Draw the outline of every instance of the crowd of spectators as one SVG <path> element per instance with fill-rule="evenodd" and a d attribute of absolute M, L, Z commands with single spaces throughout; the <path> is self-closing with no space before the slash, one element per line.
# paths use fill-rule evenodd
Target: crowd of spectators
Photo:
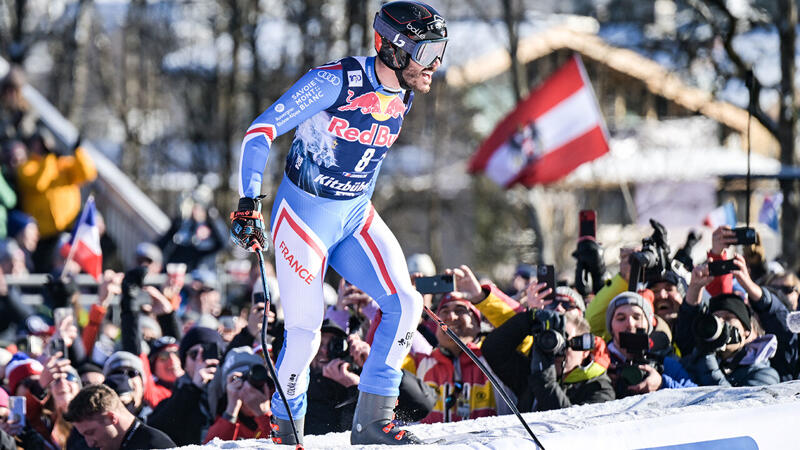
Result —
<path fill-rule="evenodd" d="M 21 74 L 13 69 L 0 86 L 0 125 L 3 165 L 0 189 L 0 448 L 159 448 L 204 443 L 214 439 L 266 438 L 272 434 L 270 398 L 274 387 L 264 366 L 264 357 L 275 358 L 283 342 L 281 299 L 272 273 L 268 273 L 272 302 L 267 306 L 256 267 L 243 277 L 241 290 L 222 292 L 215 264 L 216 254 L 225 247 L 224 231 L 216 230 L 210 192 L 202 189 L 187 197 L 169 231 L 159 241 L 139 243 L 132 267 L 107 267 L 96 289 L 96 302 L 87 308 L 78 299 L 82 293 L 71 276 L 81 270 L 61 255 L 60 247 L 78 215 L 82 202 L 81 186 L 96 178 L 96 169 L 79 143 L 67 151 L 58 148 L 20 96 Z M 396 420 L 408 423 L 449 422 L 510 413 L 488 378 L 462 348 L 468 348 L 495 373 L 521 412 L 548 410 L 654 392 L 698 386 L 756 386 L 798 379 L 800 352 L 797 335 L 787 328 L 787 315 L 797 309 L 800 281 L 795 273 L 765 260 L 759 245 L 737 246 L 735 233 L 725 226 L 715 229 L 706 259 L 694 265 L 689 257 L 671 258 L 657 270 L 633 271 L 630 263 L 641 247 L 622 248 L 618 273 L 605 274 L 599 242 L 578 244 L 577 263 L 594 275 L 572 286 L 559 282 L 552 286 L 537 278 L 540 267 L 520 263 L 512 279 L 495 283 L 463 265 L 440 271 L 453 276 L 455 290 L 447 294 L 424 294 L 425 301 L 464 345 L 458 345 L 428 316 L 421 317 L 404 366 Z M 336 288 L 327 287 L 325 319 L 321 327 L 319 348 L 311 364 L 305 434 L 347 431 L 352 424 L 361 369 L 370 352 L 371 336 L 381 317 L 377 302 L 343 278 Z M 5 275 L 52 274 L 47 284 L 36 289 L 45 300 L 35 307 L 21 301 L 22 289 L 5 283 Z M 429 256 L 419 253 L 407 259 L 411 280 L 438 273 Z M 728 259 L 734 270 L 712 276 L 708 263 Z M 269 326 L 262 348 L 262 319 L 266 313 Z"/>

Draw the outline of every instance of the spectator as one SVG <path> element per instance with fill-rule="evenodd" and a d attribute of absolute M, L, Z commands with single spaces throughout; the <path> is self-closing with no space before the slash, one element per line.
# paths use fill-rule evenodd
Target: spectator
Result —
<path fill-rule="evenodd" d="M 77 371 L 70 365 L 69 360 L 61 358 L 62 354 L 58 353 L 48 359 L 40 376 L 39 383 L 48 395 L 39 401 L 33 400 L 27 408 L 26 415 L 32 427 L 41 433 L 45 439 L 50 441 L 58 447 L 66 447 L 72 426 L 64 417 L 70 402 L 77 394 L 81 387 L 81 382 Z"/>
<path fill-rule="evenodd" d="M 308 390 L 308 408 L 305 418 L 305 435 L 319 435 L 331 432 L 342 432 L 350 430 L 352 423 L 358 392 L 360 365 L 356 365 L 352 355 L 348 352 L 347 333 L 337 324 L 327 319 L 322 323 L 320 346 L 310 365 L 310 378 Z M 369 354 L 369 345 L 359 339 L 359 345 L 366 345 L 366 354 Z"/>
<path fill-rule="evenodd" d="M 573 349 L 565 345 L 556 352 L 543 348 L 537 335 L 547 328 L 561 334 L 565 342 L 577 337 L 585 337 L 593 344 L 594 337 L 589 332 L 589 326 L 576 307 L 565 314 L 554 310 L 536 310 L 521 312 L 507 321 L 488 335 L 482 348 L 485 356 L 492 369 L 502 381 L 510 387 L 518 399 L 518 406 L 521 411 L 539 411 L 564 408 L 577 404 L 598 403 L 613 400 L 615 396 L 613 387 L 604 367 L 594 361 L 590 349 Z M 535 334 L 530 358 L 515 351 L 527 336 Z"/>
<path fill-rule="evenodd" d="M 734 294 L 721 294 L 711 298 L 708 303 L 708 315 L 702 314 L 693 320 L 693 326 L 695 337 L 695 348 L 689 356 L 683 358 L 684 364 L 696 382 L 701 385 L 742 386 L 756 386 L 774 384 L 780 382 L 778 372 L 771 367 L 769 360 L 776 353 L 777 341 L 774 335 L 759 336 L 752 326 L 750 311 L 740 297 Z M 722 330 L 720 334 L 708 333 L 709 328 Z"/>
<path fill-rule="evenodd" d="M 12 66 L 7 74 L 0 84 L 0 142 L 9 139 L 25 139 L 34 133 L 36 127 L 37 117 L 21 93 L 26 81 L 24 73 L 20 66 Z"/>
<path fill-rule="evenodd" d="M 142 423 L 124 407 L 116 393 L 106 385 L 94 385 L 83 388 L 70 403 L 65 418 L 74 424 L 75 428 L 83 435 L 90 446 L 105 449 L 149 449 L 172 448 L 176 446 L 165 434 Z"/>
<path fill-rule="evenodd" d="M 153 370 L 153 376 L 156 383 L 172 391 L 176 382 L 184 373 L 178 353 L 179 346 L 175 338 L 171 336 L 164 336 L 154 341 L 150 346 L 149 362 Z"/>
<path fill-rule="evenodd" d="M 15 139 L 6 141 L 0 140 L 2 147 L 2 155 L 0 159 L 1 164 L 0 173 L 2 173 L 3 177 L 12 189 L 17 193 L 17 178 L 18 168 L 27 158 L 27 149 L 23 141 Z"/>
<path fill-rule="evenodd" d="M 14 208 L 17 202 L 17 197 L 16 193 L 2 174 L 0 172 L 0 239 L 5 239 L 8 235 L 7 231 L 8 211 Z"/>
<path fill-rule="evenodd" d="M 186 290 L 188 294 L 185 301 L 184 316 L 188 316 L 196 320 L 203 316 L 219 317 L 222 309 L 221 299 L 221 295 L 219 291 L 219 285 L 216 274 L 206 269 L 196 269 L 191 273 L 192 281 Z"/>
<path fill-rule="evenodd" d="M 8 237 L 12 239 L 18 244 L 20 249 L 24 252 L 24 263 L 25 273 L 34 273 L 33 254 L 37 247 L 39 242 L 39 229 L 35 220 L 30 216 L 18 210 L 10 211 L 8 219 Z"/>
<path fill-rule="evenodd" d="M 19 448 L 28 449 L 42 449 L 47 448 L 47 444 L 40 434 L 33 429 L 29 421 L 23 426 L 17 421 L 10 418 L 9 400 L 9 396 L 4 389 L 0 388 L 0 448 L 7 449 L 15 449 Z"/>
<path fill-rule="evenodd" d="M 189 330 L 180 342 L 178 350 L 178 356 L 184 371 L 183 375 L 177 379 L 172 395 L 158 404 L 148 419 L 148 424 L 166 433 L 179 445 L 201 444 L 206 431 L 216 416 L 216 412 L 209 407 L 207 385 L 213 379 L 219 363 L 218 355 L 208 354 L 217 346 L 222 347 L 221 338 L 215 330 L 200 327 L 196 327 Z M 195 405 L 187 410 L 185 405 Z"/>
<path fill-rule="evenodd" d="M 675 322 L 677 319 L 679 307 L 683 302 L 686 292 L 688 286 L 686 280 L 674 271 L 670 270 L 665 272 L 656 279 L 649 281 L 647 286 L 654 294 L 654 311 L 656 315 L 666 321 L 670 329 L 674 329 Z"/>
<path fill-rule="evenodd" d="M 103 374 L 106 379 L 113 375 L 123 375 L 127 377 L 131 387 L 132 399 L 131 412 L 141 419 L 146 418 L 152 410 L 150 405 L 145 401 L 145 372 L 143 364 L 140 358 L 130 352 L 124 351 L 117 351 L 110 356 L 106 361 L 103 368 Z"/>
<path fill-rule="evenodd" d="M 185 263 L 189 272 L 199 268 L 214 270 L 216 254 L 225 247 L 227 242 L 217 223 L 220 214 L 210 204 L 212 197 L 212 190 L 207 186 L 201 185 L 196 187 L 191 196 L 186 198 L 181 206 L 181 215 L 173 219 L 170 229 L 158 240 L 158 245 L 163 251 L 166 263 Z"/>
<path fill-rule="evenodd" d="M 59 238 L 59 233 L 69 231 L 82 206 L 80 186 L 95 179 L 97 174 L 94 164 L 84 149 L 78 143 L 71 151 L 72 155 L 57 155 L 53 153 L 54 145 L 51 137 L 42 130 L 30 139 L 28 159 L 19 167 L 17 176 L 18 192 L 21 199 L 22 210 L 34 217 L 39 225 L 41 239 L 33 257 L 36 273 L 49 273 L 53 268 L 52 260 Z"/>
<path fill-rule="evenodd" d="M 78 373 L 80 377 L 82 386 L 86 386 L 100 384 L 104 382 L 103 368 L 91 362 L 85 362 L 77 368 Z"/>
<path fill-rule="evenodd" d="M 653 348 L 652 344 L 645 344 L 644 349 L 632 349 L 622 343 L 622 333 L 651 335 L 653 329 L 654 317 L 652 304 L 641 295 L 633 292 L 624 292 L 613 298 L 606 309 L 606 328 L 613 338 L 608 346 L 611 356 L 611 362 L 608 372 L 615 386 L 618 399 L 633 394 L 642 394 L 666 388 L 680 388 L 696 386 L 678 360 L 669 354 L 671 350 L 669 343 L 662 343 L 661 348 Z M 633 365 L 637 367 L 642 375 L 634 383 L 630 377 L 625 376 L 624 367 Z M 636 350 L 644 351 L 647 360 L 647 364 L 637 360 Z M 653 342 L 649 338 L 645 342 Z"/>
<path fill-rule="evenodd" d="M 714 290 L 713 286 L 730 285 L 731 281 L 720 281 L 721 278 L 735 278 L 746 294 L 748 302 L 754 312 L 754 316 L 767 334 L 776 336 L 777 342 L 775 356 L 770 359 L 771 366 L 776 369 L 782 381 L 790 380 L 797 377 L 800 363 L 800 348 L 798 348 L 798 335 L 790 330 L 787 323 L 787 318 L 790 311 L 786 304 L 791 305 L 791 300 L 778 287 L 760 286 L 751 279 L 743 255 L 734 255 L 733 261 L 737 268 L 732 274 L 713 278 L 709 276 L 707 264 L 701 265 L 695 268 L 687 295 L 687 304 L 681 307 L 677 326 L 676 341 L 684 355 L 689 355 L 695 347 L 694 335 L 692 327 L 695 318 L 703 306 L 701 293 L 704 288 L 709 291 Z M 733 292 L 723 290 L 715 295 Z M 773 278 L 772 282 L 779 284 Z"/>
<path fill-rule="evenodd" d="M 516 266 L 514 275 L 511 281 L 511 286 L 508 294 L 512 296 L 515 300 L 519 300 L 525 292 L 526 287 L 530 284 L 531 280 L 534 276 L 535 272 L 535 267 L 529 264 L 521 263 Z"/>
<path fill-rule="evenodd" d="M 38 381 L 44 368 L 40 362 L 30 358 L 25 353 L 17 352 L 11 359 L 6 366 L 6 374 L 8 390 L 10 395 L 19 396 L 25 396 L 29 393 L 37 398 L 43 398 L 45 393 Z"/>
<path fill-rule="evenodd" d="M 212 411 L 223 410 L 209 429 L 203 442 L 208 442 L 216 437 L 225 440 L 230 440 L 268 437 L 271 433 L 270 389 L 266 382 L 268 378 L 267 372 L 262 363 L 262 357 L 253 353 L 249 347 L 233 348 L 226 356 L 225 360 L 209 389 L 209 404 Z M 298 424 L 298 433 L 302 433 L 302 419 Z"/>
<path fill-rule="evenodd" d="M 419 378 L 436 389 L 438 398 L 434 410 L 421 421 L 425 423 L 450 422 L 495 415 L 497 414 L 496 396 L 491 384 L 486 376 L 471 359 L 441 328 L 437 328 L 438 347 L 429 355 L 416 355 L 416 373 Z M 480 332 L 481 315 L 477 308 L 467 300 L 450 295 L 446 295 L 439 304 L 437 314 L 465 345 L 479 357 L 483 359 L 477 338 Z"/>

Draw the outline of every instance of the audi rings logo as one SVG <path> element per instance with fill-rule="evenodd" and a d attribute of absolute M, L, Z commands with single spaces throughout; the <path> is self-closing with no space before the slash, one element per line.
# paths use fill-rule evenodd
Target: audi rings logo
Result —
<path fill-rule="evenodd" d="M 317 77 L 327 81 L 332 84 L 332 85 L 337 86 L 341 83 L 341 79 L 336 75 L 333 73 L 326 71 L 322 70 L 317 73 Z"/>

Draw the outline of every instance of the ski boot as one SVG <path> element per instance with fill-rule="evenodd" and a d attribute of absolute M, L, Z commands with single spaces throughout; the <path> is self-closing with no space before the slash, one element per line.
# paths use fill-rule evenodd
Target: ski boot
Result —
<path fill-rule="evenodd" d="M 273 423 L 271 424 L 272 432 L 272 441 L 277 444 L 292 445 L 303 444 L 304 424 L 304 417 L 294 420 L 295 425 L 300 442 L 296 442 L 290 420 L 281 419 L 273 415 Z"/>
<path fill-rule="evenodd" d="M 358 403 L 355 411 L 351 433 L 350 444 L 370 444 L 393 445 L 422 444 L 422 441 L 408 431 L 396 429 L 392 421 L 394 417 L 394 411 L 397 401 L 397 397 L 382 396 L 359 391 Z"/>

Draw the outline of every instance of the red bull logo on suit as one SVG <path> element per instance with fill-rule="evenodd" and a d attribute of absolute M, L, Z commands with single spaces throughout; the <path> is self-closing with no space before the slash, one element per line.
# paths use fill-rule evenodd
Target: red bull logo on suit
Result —
<path fill-rule="evenodd" d="M 357 97 L 353 98 L 355 94 L 352 90 L 348 90 L 347 104 L 343 105 L 338 108 L 339 111 L 352 111 L 359 110 L 363 114 L 371 114 L 376 120 L 383 121 L 393 118 L 400 118 L 404 116 L 405 110 L 405 105 L 399 95 L 387 95 L 377 92 L 368 92 Z"/>

